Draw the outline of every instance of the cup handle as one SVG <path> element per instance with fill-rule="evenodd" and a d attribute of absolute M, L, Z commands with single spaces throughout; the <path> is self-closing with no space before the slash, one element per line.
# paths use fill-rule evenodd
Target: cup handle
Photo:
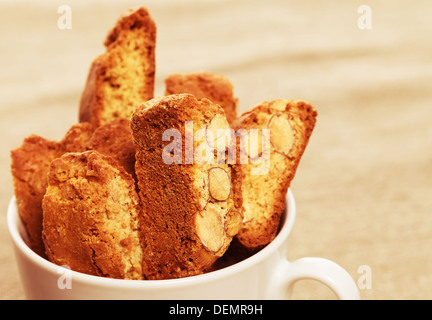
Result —
<path fill-rule="evenodd" d="M 284 259 L 280 264 L 273 276 L 269 288 L 268 295 L 270 299 L 282 299 L 288 295 L 290 296 L 295 282 L 302 279 L 312 279 L 323 283 L 333 290 L 340 300 L 360 300 L 360 294 L 354 281 L 345 269 L 337 264 L 327 259 L 311 257 L 306 257 L 290 262 Z"/>

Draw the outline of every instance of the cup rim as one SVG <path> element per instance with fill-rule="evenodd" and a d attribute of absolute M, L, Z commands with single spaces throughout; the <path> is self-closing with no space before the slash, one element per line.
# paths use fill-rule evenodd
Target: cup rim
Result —
<path fill-rule="evenodd" d="M 118 288 L 151 289 L 158 289 L 166 287 L 178 287 L 213 281 L 242 271 L 246 269 L 269 256 L 286 241 L 292 229 L 295 220 L 296 210 L 294 196 L 289 188 L 286 197 L 286 216 L 284 224 L 272 242 L 255 254 L 241 261 L 229 266 L 217 270 L 202 274 L 183 278 L 158 280 L 132 280 L 108 278 L 87 274 L 71 270 L 68 270 L 74 282 L 80 283 L 86 283 L 102 287 Z M 52 274 L 58 274 L 62 267 L 49 261 L 35 253 L 25 242 L 20 233 L 21 220 L 19 216 L 16 201 L 16 197 L 12 196 L 8 206 L 7 217 L 7 223 L 9 232 L 16 249 L 34 264 Z"/>

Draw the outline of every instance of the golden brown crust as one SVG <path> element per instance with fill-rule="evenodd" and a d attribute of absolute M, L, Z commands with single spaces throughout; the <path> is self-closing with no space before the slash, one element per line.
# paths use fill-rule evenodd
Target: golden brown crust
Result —
<path fill-rule="evenodd" d="M 24 223 L 28 234 L 31 248 L 41 256 L 45 255 L 43 242 L 41 237 L 42 221 L 42 199 L 47 186 L 47 176 L 51 161 L 67 152 L 84 151 L 86 143 L 93 131 L 92 126 L 88 123 L 80 123 L 72 126 L 66 133 L 61 141 L 52 141 L 36 135 L 32 135 L 25 139 L 21 146 L 11 151 L 11 167 L 14 184 L 14 190 L 18 205 L 18 209 L 20 216 Z"/>
<path fill-rule="evenodd" d="M 149 13 L 144 7 L 137 10 L 132 11 L 118 20 L 116 26 L 109 32 L 105 42 L 106 52 L 95 59 L 91 65 L 86 84 L 81 98 L 79 116 L 79 122 L 91 122 L 95 127 L 117 118 L 125 118 L 129 119 L 133 111 L 139 104 L 152 98 L 154 93 L 156 26 Z"/>
<path fill-rule="evenodd" d="M 105 155 L 113 157 L 128 173 L 135 177 L 135 147 L 130 126 L 130 121 L 127 119 L 120 118 L 107 123 L 101 126 L 96 129 L 86 145 L 87 148 L 91 150 L 96 150 Z"/>
<path fill-rule="evenodd" d="M 73 270 L 89 274 L 107 277 L 126 279 L 142 279 L 141 264 L 141 249 L 138 231 L 138 224 L 139 204 L 132 177 L 110 157 L 104 156 L 96 151 L 88 151 L 81 153 L 69 153 L 52 161 L 49 174 L 49 184 L 43 200 L 43 238 L 49 260 L 59 265 L 67 265 Z"/>
<path fill-rule="evenodd" d="M 88 142 L 92 136 L 94 132 L 94 127 L 90 123 L 86 122 L 83 122 L 72 125 L 68 130 L 63 138 L 59 143 L 59 147 L 62 149 L 62 153 L 71 152 L 81 152 L 86 150 Z"/>
<path fill-rule="evenodd" d="M 42 199 L 47 186 L 47 174 L 49 170 L 50 162 L 58 156 L 60 152 L 58 142 L 48 140 L 36 135 L 32 135 L 25 139 L 20 147 L 11 151 L 11 168 L 14 185 L 14 191 L 17 201 L 19 214 L 26 228 L 30 243 L 29 244 L 32 249 L 41 256 L 45 256 L 45 252 L 43 242 L 41 237 L 42 225 Z"/>
<path fill-rule="evenodd" d="M 142 209 L 142 224 L 144 239 L 143 266 L 144 274 L 150 279 L 160 279 L 184 277 L 203 273 L 225 252 L 232 238 L 238 231 L 241 220 L 230 180 L 231 172 L 228 164 L 197 163 L 198 156 L 189 165 L 187 153 L 205 143 L 205 138 L 194 142 L 190 146 L 185 140 L 186 132 L 196 135 L 197 131 L 205 129 L 217 115 L 225 119 L 225 127 L 230 128 L 221 107 L 206 99 L 199 101 L 189 94 L 178 94 L 148 101 L 137 109 L 132 118 L 132 131 L 137 148 L 136 166 Z M 178 142 L 181 163 L 167 164 L 164 160 L 164 150 L 169 144 Z M 170 139 L 163 142 L 163 135 L 166 129 L 178 130 L 181 141 Z M 186 128 L 186 121 L 193 121 L 193 129 Z M 210 174 L 208 170 L 220 170 Z"/>
<path fill-rule="evenodd" d="M 260 161 L 248 154 L 248 163 L 236 165 L 242 173 L 242 191 L 244 214 L 243 226 L 237 236 L 237 240 L 247 249 L 256 250 L 268 244 L 275 237 L 279 224 L 280 217 L 284 209 L 285 196 L 297 169 L 300 160 L 307 145 L 316 121 L 317 112 L 310 104 L 300 101 L 274 100 L 276 101 L 266 102 L 245 113 L 232 124 L 237 133 L 242 129 L 249 133 L 251 129 L 268 129 L 270 134 L 268 153 L 262 152 Z M 265 167 L 265 159 L 267 153 L 268 167 Z"/>
<path fill-rule="evenodd" d="M 199 73 L 179 74 L 172 74 L 165 79 L 165 94 L 168 95 L 186 93 L 192 94 L 199 100 L 203 98 L 206 98 L 221 106 L 224 110 L 228 121 L 230 124 L 237 118 L 237 103 L 238 99 L 233 96 L 233 86 L 227 78 L 223 76 L 208 72 L 197 72 Z"/>

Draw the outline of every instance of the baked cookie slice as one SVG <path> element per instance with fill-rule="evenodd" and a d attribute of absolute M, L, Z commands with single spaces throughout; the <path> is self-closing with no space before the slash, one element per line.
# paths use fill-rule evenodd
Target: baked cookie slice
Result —
<path fill-rule="evenodd" d="M 50 163 L 49 182 L 43 201 L 43 238 L 48 259 L 56 264 L 69 266 L 72 270 L 88 274 L 106 277 L 125 279 L 142 279 L 142 271 L 141 266 L 142 252 L 138 228 L 139 202 L 132 177 L 110 157 L 104 156 L 96 151 L 88 151 L 81 153 L 68 153 Z"/>
<path fill-rule="evenodd" d="M 156 26 L 146 8 L 141 8 L 129 12 L 118 20 L 116 25 L 109 33 L 105 41 L 106 52 L 95 59 L 92 63 L 80 102 L 79 121 L 92 123 L 96 127 L 117 118 L 125 118 L 129 119 L 133 111 L 139 104 L 152 98 L 154 93 L 155 55 Z"/>
<path fill-rule="evenodd" d="M 137 150 L 136 157 L 136 171 L 142 208 L 141 222 L 144 246 L 143 253 L 143 271 L 147 279 L 158 279 L 177 278 L 201 274 L 210 268 L 213 264 L 227 249 L 233 237 L 239 230 L 242 218 L 241 205 L 232 181 L 236 179 L 227 160 L 227 148 L 215 149 L 226 130 L 230 131 L 223 108 L 207 99 L 197 100 L 192 94 L 177 94 L 151 100 L 143 104 L 133 113 L 131 126 Z M 224 146 L 229 147 L 229 138 Z"/>
<path fill-rule="evenodd" d="M 228 122 L 231 123 L 237 118 L 237 105 L 238 99 L 234 97 L 232 84 L 226 77 L 210 72 L 196 72 L 198 73 L 180 74 L 177 73 L 169 75 L 165 80 L 165 95 L 187 93 L 192 94 L 199 100 L 203 98 L 206 98 L 219 105 L 224 109 Z"/>
<path fill-rule="evenodd" d="M 46 256 L 41 234 L 42 228 L 42 199 L 45 193 L 48 182 L 48 172 L 51 161 L 67 152 L 84 151 L 88 140 L 93 132 L 92 126 L 88 123 L 80 123 L 72 126 L 67 132 L 61 141 L 55 141 L 46 139 L 37 135 L 32 135 L 25 139 L 21 146 L 11 151 L 11 169 L 14 187 L 14 192 L 17 202 L 19 214 L 25 226 L 29 239 L 29 246 L 37 253 L 42 256 Z"/>
<path fill-rule="evenodd" d="M 281 215 L 284 209 L 286 193 L 295 174 L 300 160 L 308 142 L 315 125 L 317 113 L 311 105 L 302 101 L 275 100 L 270 102 L 265 102 L 246 113 L 236 120 L 233 127 L 239 137 L 240 155 L 236 165 L 241 172 L 242 181 L 241 185 L 244 213 L 243 225 L 236 238 L 244 247 L 250 250 L 258 250 L 273 240 L 277 232 Z"/>
<path fill-rule="evenodd" d="M 46 139 L 36 135 L 31 135 L 24 140 L 21 146 L 11 151 L 11 170 L 13 179 L 14 191 L 17 203 L 19 215 L 26 229 L 29 241 L 29 245 L 31 249 L 41 256 L 45 256 L 45 250 L 42 238 L 42 200 L 47 187 L 47 175 L 51 161 L 58 157 L 60 152 L 58 142 Z"/>

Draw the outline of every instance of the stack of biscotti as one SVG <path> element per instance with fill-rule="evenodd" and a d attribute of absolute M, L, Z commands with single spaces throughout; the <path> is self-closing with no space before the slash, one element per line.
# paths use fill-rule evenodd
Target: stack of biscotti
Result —
<path fill-rule="evenodd" d="M 207 72 L 200 72 L 187 74 L 172 74 L 165 79 L 166 94 L 189 93 L 201 98 L 207 98 L 220 104 L 230 118 L 230 126 L 235 132 L 237 137 L 237 156 L 233 168 L 237 173 L 240 191 L 238 197 L 243 200 L 242 210 L 244 217 L 241 229 L 235 240 L 236 253 L 247 252 L 252 253 L 262 248 L 274 239 L 278 229 L 281 216 L 285 207 L 285 198 L 315 125 L 317 112 L 310 104 L 304 101 L 292 101 L 280 99 L 263 103 L 237 117 L 236 108 L 238 101 L 233 94 L 233 87 L 227 78 Z"/>
<path fill-rule="evenodd" d="M 59 142 L 46 139 L 37 135 L 32 135 L 25 139 L 20 147 L 11 151 L 11 167 L 14 185 L 14 190 L 20 216 L 26 228 L 29 240 L 29 244 L 32 249 L 40 255 L 45 256 L 45 250 L 42 238 L 42 200 L 48 184 L 48 174 L 51 161 L 68 152 L 73 152 L 85 150 L 85 146 L 93 131 L 92 125 L 85 123 L 81 123 L 72 126 L 65 135 L 63 139 Z"/>
<path fill-rule="evenodd" d="M 73 270 L 99 276 L 127 279 L 157 279 L 181 277 L 206 272 L 227 249 L 233 237 L 240 228 L 242 218 L 241 205 L 234 187 L 235 171 L 228 165 L 193 164 L 186 166 L 160 166 L 161 172 L 154 172 L 147 177 L 144 173 L 152 163 L 156 165 L 158 159 L 151 158 L 149 164 L 142 166 L 145 140 L 140 140 L 141 133 L 134 130 L 135 142 L 130 124 L 132 113 L 137 109 L 134 119 L 138 121 L 138 105 L 149 100 L 154 103 L 154 110 L 159 109 L 159 122 L 170 114 L 195 121 L 195 132 L 220 125 L 229 128 L 224 109 L 208 100 L 197 101 L 192 95 L 180 96 L 173 100 L 172 110 L 168 112 L 153 99 L 154 71 L 155 26 L 146 9 L 141 8 L 121 17 L 105 42 L 107 50 L 92 63 L 81 101 L 79 116 L 80 123 L 73 126 L 61 141 L 50 141 L 34 135 L 24 140 L 23 145 L 12 151 L 12 171 L 19 212 L 28 233 L 32 249 L 56 264 L 70 266 Z M 154 174 L 173 171 L 166 205 L 155 203 L 151 207 L 145 200 L 149 193 L 160 189 L 162 181 L 156 181 Z M 161 218 L 158 225 L 144 224 L 150 218 L 170 207 L 165 213 L 166 223 Z M 153 251 L 148 249 L 152 246 L 157 250 L 162 243 L 171 249 L 152 261 Z M 168 223 L 173 226 L 169 233 L 157 228 L 162 224 L 165 230 Z M 183 196 L 183 204 L 175 203 L 179 191 Z M 152 132 L 162 134 L 165 123 Z M 186 110 L 177 110 L 177 104 L 181 104 Z M 135 154 L 138 146 L 137 163 L 135 170 Z M 209 143 L 216 145 L 217 136 Z M 155 241 L 150 240 L 152 235 L 158 235 Z M 150 132 L 149 128 L 143 128 L 143 132 Z"/>
<path fill-rule="evenodd" d="M 107 243 L 106 230 L 116 230 L 114 220 L 107 218 L 105 227 L 101 226 L 103 216 L 116 217 L 119 211 L 117 207 L 109 204 L 117 197 L 118 185 L 129 189 L 131 202 L 137 202 L 136 188 L 135 161 L 135 147 L 130 126 L 130 116 L 138 104 L 153 97 L 154 83 L 156 27 L 148 11 L 143 8 L 128 12 L 118 20 L 115 26 L 109 33 L 105 42 L 106 52 L 101 55 L 92 63 L 82 96 L 79 114 L 79 123 L 72 126 L 61 141 L 51 141 L 36 135 L 26 138 L 21 146 L 11 152 L 11 168 L 19 214 L 27 231 L 30 247 L 37 253 L 57 263 L 74 266 L 74 270 L 103 276 L 142 279 L 141 267 L 132 262 L 133 267 L 126 268 L 129 253 L 136 251 L 137 242 L 128 238 L 137 231 L 136 212 L 130 212 L 131 225 L 127 227 L 121 226 L 125 231 L 111 237 L 114 241 L 111 246 Z M 78 229 L 78 224 L 84 221 L 75 215 L 78 207 L 87 209 L 80 212 L 88 220 L 91 215 L 96 225 L 88 225 Z M 124 268 L 107 261 L 119 257 L 115 253 L 114 246 L 123 257 Z M 81 240 L 69 236 L 77 230 L 90 230 L 93 234 L 82 235 Z M 51 227 L 56 224 L 58 219 L 64 219 L 64 227 L 57 226 L 57 238 Z M 121 175 L 125 183 L 109 182 L 107 177 L 113 177 Z M 106 248 L 97 248 L 89 244 L 105 242 Z M 126 221 L 124 215 L 120 215 L 116 218 L 118 223 Z M 90 199 L 87 206 L 81 205 L 86 197 Z M 79 250 L 64 256 L 66 250 Z M 98 213 L 98 208 L 105 208 L 105 214 Z M 63 176 L 58 174 L 59 167 L 64 169 Z M 101 197 L 101 189 L 105 190 L 105 196 Z M 98 203 L 93 209 L 90 203 Z M 87 246 L 81 245 L 80 241 L 85 241 Z M 62 242 L 65 250 L 60 249 Z"/>
<path fill-rule="evenodd" d="M 227 78 L 210 72 L 183 74 L 174 73 L 166 78 L 165 96 L 153 98 L 155 62 L 154 58 L 156 27 L 147 10 L 140 8 L 121 17 L 105 41 L 106 52 L 93 61 L 83 93 L 79 110 L 79 123 L 72 126 L 61 141 L 51 141 L 32 134 L 20 147 L 12 151 L 12 171 L 19 214 L 27 230 L 31 249 L 55 263 L 69 266 L 72 270 L 98 276 L 134 280 L 178 278 L 197 275 L 214 270 L 229 251 L 239 254 L 238 248 L 251 254 L 266 246 L 276 236 L 286 194 L 315 124 L 316 112 L 310 104 L 302 101 L 275 100 L 263 103 L 237 118 L 237 100 L 233 92 L 233 86 Z"/>
<path fill-rule="evenodd" d="M 42 202 L 48 186 L 48 177 L 52 161 L 66 154 L 82 152 L 93 150 L 110 157 L 127 172 L 134 174 L 135 152 L 129 120 L 125 119 L 116 119 L 96 129 L 87 122 L 75 124 L 69 129 L 61 141 L 51 141 L 37 135 L 32 135 L 25 139 L 21 146 L 11 151 L 11 168 L 14 185 L 14 190 L 20 216 L 27 230 L 30 247 L 41 256 L 46 256 L 44 243 L 42 237 L 42 223 L 43 217 Z"/>

